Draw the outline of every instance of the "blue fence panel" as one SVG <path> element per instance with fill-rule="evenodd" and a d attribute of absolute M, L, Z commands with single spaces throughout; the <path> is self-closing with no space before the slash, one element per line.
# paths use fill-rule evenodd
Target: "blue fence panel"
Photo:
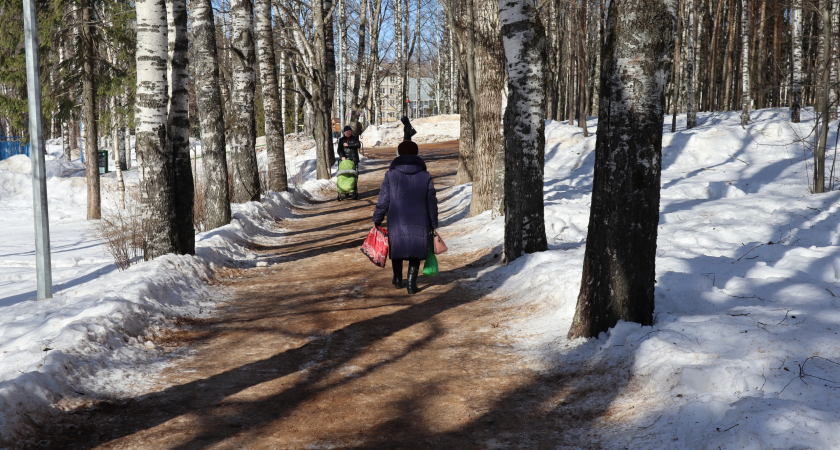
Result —
<path fill-rule="evenodd" d="M 11 157 L 16 155 L 23 154 L 30 156 L 30 148 L 29 144 L 24 145 L 18 140 L 0 140 L 0 160 L 4 160 Z"/>

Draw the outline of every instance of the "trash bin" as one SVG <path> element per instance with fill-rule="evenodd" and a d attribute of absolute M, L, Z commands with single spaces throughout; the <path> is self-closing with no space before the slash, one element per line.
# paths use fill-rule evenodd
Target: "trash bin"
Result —
<path fill-rule="evenodd" d="M 104 150 L 100 150 L 98 153 L 98 165 L 100 174 L 105 174 L 109 172 L 108 168 L 108 151 Z"/>

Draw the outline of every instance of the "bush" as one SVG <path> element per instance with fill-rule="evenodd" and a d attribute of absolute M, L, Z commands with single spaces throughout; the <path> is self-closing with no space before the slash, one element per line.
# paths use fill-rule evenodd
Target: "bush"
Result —
<path fill-rule="evenodd" d="M 121 209 L 117 207 L 103 209 L 102 219 L 92 222 L 92 230 L 94 237 L 105 245 L 106 251 L 113 259 L 120 270 L 125 270 L 133 263 L 142 259 L 145 245 L 139 196 L 136 190 L 132 190 L 127 193 L 125 209 Z"/>

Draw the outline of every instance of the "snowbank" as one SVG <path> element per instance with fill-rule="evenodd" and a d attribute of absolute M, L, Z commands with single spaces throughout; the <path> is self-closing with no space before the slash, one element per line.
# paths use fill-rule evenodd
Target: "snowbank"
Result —
<path fill-rule="evenodd" d="M 813 125 L 813 115 L 801 124 L 789 124 L 787 110 L 755 110 L 752 123 L 742 130 L 738 112 L 701 114 L 699 127 L 685 131 L 685 116 L 679 117 L 678 133 L 670 133 L 670 120 L 666 120 L 663 148 L 662 194 L 657 257 L 655 325 L 648 327 L 623 322 L 599 339 L 567 341 L 566 335 L 572 321 L 579 288 L 591 197 L 596 119 L 589 120 L 590 137 L 583 138 L 580 129 L 556 122 L 546 122 L 545 219 L 550 251 L 525 256 L 506 267 L 491 267 L 476 277 L 476 284 L 506 298 L 519 314 L 504 325 L 506 332 L 522 336 L 522 352 L 537 356 L 555 370 L 572 373 L 592 364 L 600 376 L 589 378 L 575 389 L 594 397 L 608 391 L 610 396 L 599 398 L 610 409 L 582 433 L 599 437 L 602 448 L 673 449 L 840 448 L 840 440 L 840 304 L 840 191 L 816 195 L 808 194 L 809 161 L 798 141 Z M 501 249 L 504 223 L 486 213 L 450 226 L 451 249 Z M 835 143 L 838 122 L 832 123 L 828 142 Z M 468 201 L 467 188 L 450 202 Z M 577 406 L 570 404 L 557 413 L 572 414 Z"/>
<path fill-rule="evenodd" d="M 58 162 L 55 147 L 47 162 L 55 293 L 53 299 L 34 301 L 34 246 L 29 158 L 20 156 L 0 162 L 0 225 L 4 230 L 4 238 L 0 244 L 0 367 L 0 448 L 35 444 L 39 428 L 62 410 L 75 408 L 89 401 L 139 395 L 153 388 L 154 377 L 167 363 L 163 350 L 152 341 L 175 320 L 206 315 L 223 297 L 207 284 L 215 266 L 257 265 L 257 256 L 245 248 L 247 243 L 275 241 L 283 232 L 276 227 L 275 218 L 291 217 L 290 205 L 306 200 L 333 197 L 334 180 L 314 180 L 314 147 L 303 143 L 287 154 L 293 179 L 301 181 L 290 192 L 265 194 L 263 201 L 233 206 L 232 224 L 197 235 L 196 256 L 167 256 L 133 266 L 119 273 L 100 244 L 91 237 L 85 216 L 86 190 L 83 166 L 78 162 Z M 103 206 L 113 202 L 113 193 L 103 180 Z M 130 183 L 136 171 L 125 173 Z"/>
<path fill-rule="evenodd" d="M 460 131 L 460 115 L 441 115 L 424 118 L 412 119 L 411 123 L 418 133 L 411 139 L 415 142 L 422 144 L 448 141 L 459 139 Z M 377 126 L 370 126 L 362 133 L 361 142 L 366 147 L 390 147 L 397 146 L 403 139 L 403 126 L 401 122 L 397 121 Z"/>

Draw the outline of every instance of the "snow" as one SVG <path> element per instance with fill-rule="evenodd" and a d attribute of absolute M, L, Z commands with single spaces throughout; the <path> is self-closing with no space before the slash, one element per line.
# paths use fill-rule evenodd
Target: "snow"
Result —
<path fill-rule="evenodd" d="M 206 316 L 225 295 L 207 284 L 216 266 L 253 266 L 266 264 L 245 248 L 246 243 L 276 238 L 282 234 L 275 226 L 275 218 L 291 217 L 290 205 L 308 200 L 332 198 L 334 180 L 314 180 L 314 141 L 291 136 L 287 156 L 294 184 L 291 192 L 265 194 L 262 201 L 233 206 L 232 224 L 197 235 L 196 256 L 167 255 L 150 262 L 141 262 L 120 273 L 100 243 L 91 236 L 91 223 L 85 220 L 86 187 L 82 162 L 60 162 L 61 148 L 53 141 L 48 147 L 47 165 L 54 290 L 54 298 L 35 301 L 35 273 L 30 160 L 25 156 L 17 156 L 0 162 L 0 225 L 5 233 L 0 245 L 0 429 L 0 448 L 21 446 L 36 436 L 40 427 L 61 411 L 82 406 L 92 401 L 138 395 L 154 389 L 154 375 L 168 365 L 164 350 L 154 345 L 154 338 L 167 330 L 176 319 Z M 102 177 L 103 209 L 115 205 L 116 189 L 115 173 Z M 128 190 L 137 184 L 137 171 L 124 172 Z M 265 151 L 260 162 L 265 165 Z"/>
<path fill-rule="evenodd" d="M 699 127 L 685 131 L 685 116 L 679 116 L 678 133 L 664 132 L 661 212 L 657 257 L 655 324 L 649 327 L 622 322 L 597 339 L 566 339 L 575 310 L 587 233 L 597 119 L 587 121 L 592 136 L 584 139 L 578 127 L 546 121 L 545 217 L 549 251 L 524 256 L 507 266 L 492 266 L 475 275 L 474 286 L 491 292 L 512 307 L 509 321 L 500 325 L 507 334 L 519 337 L 517 351 L 544 370 L 571 373 L 587 365 L 598 368 L 576 387 L 610 408 L 579 434 L 594 433 L 603 448 L 697 449 L 840 448 L 840 313 L 840 192 L 809 194 L 809 159 L 801 141 L 813 125 L 813 113 L 803 109 L 803 124 L 789 124 L 787 110 L 754 110 L 753 120 L 744 130 L 737 112 L 699 114 Z M 28 159 L 20 156 L 0 163 L 0 224 L 4 232 L 0 252 L 0 447 L 18 445 L 58 412 L 93 400 L 136 395 L 153 389 L 154 375 L 170 362 L 153 342 L 177 318 L 207 316 L 224 296 L 205 284 L 217 265 L 249 266 L 266 265 L 243 244 L 281 236 L 273 218 L 290 216 L 290 204 L 334 196 L 332 180 L 315 181 L 313 141 L 299 136 L 287 137 L 287 165 L 295 189 L 290 193 L 269 193 L 263 202 L 235 205 L 232 224 L 197 236 L 197 256 L 167 256 L 117 272 L 100 245 L 92 240 L 84 217 L 85 189 L 81 164 L 58 162 L 53 145 L 47 167 L 56 291 L 54 299 L 35 302 L 31 199 Z M 503 221 L 484 214 L 466 219 L 471 185 L 453 186 L 440 210 L 460 211 L 444 220 L 441 232 L 452 252 L 501 252 Z M 457 116 L 426 125 L 417 119 L 418 138 L 427 132 L 438 140 L 458 139 Z M 402 137 L 401 126 L 368 129 L 365 134 L 384 146 Z M 103 205 L 114 201 L 111 174 L 103 182 Z M 828 139 L 834 144 L 838 122 L 834 122 Z M 136 183 L 136 171 L 128 171 L 127 183 Z M 265 167 L 265 152 L 258 149 L 258 162 Z"/>
<path fill-rule="evenodd" d="M 460 139 L 460 115 L 440 115 L 424 118 L 411 119 L 411 123 L 418 133 L 411 140 L 419 144 L 441 142 Z M 361 135 L 361 142 L 366 147 L 394 147 L 403 141 L 403 126 L 401 122 L 395 121 L 377 126 L 373 125 L 368 127 Z"/>
<path fill-rule="evenodd" d="M 666 119 L 663 147 L 662 195 L 657 256 L 655 323 L 650 328 L 623 322 L 598 339 L 568 341 L 566 337 L 573 317 L 580 285 L 591 195 L 595 137 L 583 138 L 580 128 L 553 121 L 546 122 L 545 219 L 550 251 L 524 256 L 506 267 L 494 266 L 477 275 L 475 284 L 505 298 L 520 314 L 503 326 L 521 338 L 520 350 L 551 370 L 574 371 L 589 363 L 600 365 L 604 374 L 588 382 L 602 390 L 605 382 L 615 383 L 610 398 L 601 398 L 611 409 L 592 426 L 603 448 L 700 448 L 705 449 L 840 448 L 840 315 L 840 191 L 817 195 L 809 194 L 809 160 L 800 141 L 813 126 L 813 114 L 804 110 L 802 124 L 790 124 L 787 110 L 754 110 L 751 123 L 743 130 L 738 112 L 699 114 L 699 127 L 685 131 L 685 116 L 679 116 L 678 133 L 670 134 L 670 119 Z M 457 222 L 444 231 L 451 249 L 501 251 L 503 220 L 490 220 L 489 212 Z M 448 201 L 467 203 L 469 188 Z M 835 143 L 838 122 L 832 123 L 828 142 Z M 598 120 L 588 120 L 589 130 L 594 130 Z"/>

